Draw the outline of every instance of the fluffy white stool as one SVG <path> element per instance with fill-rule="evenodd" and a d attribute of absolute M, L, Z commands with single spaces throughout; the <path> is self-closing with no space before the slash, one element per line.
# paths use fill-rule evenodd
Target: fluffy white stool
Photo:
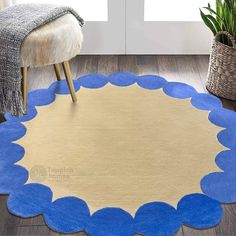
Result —
<path fill-rule="evenodd" d="M 67 14 L 43 26 L 36 29 L 29 34 L 25 39 L 21 47 L 21 55 L 22 83 L 22 91 L 25 111 L 27 111 L 28 78 L 28 69 L 31 67 L 39 67 L 49 65 L 54 65 L 57 80 L 61 80 L 60 67 L 60 63 L 62 65 L 73 102 L 76 102 L 77 100 L 73 84 L 72 77 L 69 64 L 69 60 L 79 54 L 81 47 L 83 39 L 82 31 L 78 21 L 72 14 Z"/>

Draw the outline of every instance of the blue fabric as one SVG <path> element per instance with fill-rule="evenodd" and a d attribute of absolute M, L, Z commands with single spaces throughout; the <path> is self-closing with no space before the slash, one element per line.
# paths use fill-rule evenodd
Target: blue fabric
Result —
<path fill-rule="evenodd" d="M 135 83 L 136 81 L 137 76 L 135 74 L 128 72 L 118 72 L 111 74 L 108 78 L 109 82 L 113 85 L 120 86 L 129 86 Z"/>
<path fill-rule="evenodd" d="M 47 105 L 51 103 L 55 100 L 55 93 L 50 91 L 49 89 L 41 89 L 33 91 L 28 94 L 28 104 L 32 106 L 42 106 Z"/>
<path fill-rule="evenodd" d="M 203 192 L 210 197 L 219 201 L 223 203 L 232 203 L 236 202 L 236 173 L 234 168 L 234 171 L 222 172 L 218 172 L 212 173 L 204 177 L 201 182 L 201 187 Z"/>
<path fill-rule="evenodd" d="M 225 171 L 228 171 L 235 172 L 236 168 L 236 150 L 226 150 L 221 152 L 217 155 L 215 160 L 218 167 Z"/>
<path fill-rule="evenodd" d="M 32 217 L 43 213 L 49 206 L 51 202 L 52 198 L 52 193 L 50 189 L 50 188 L 40 184 L 27 184 L 22 187 L 22 188 L 12 192 L 9 197 L 7 203 L 8 209 L 12 214 L 23 217 Z"/>
<path fill-rule="evenodd" d="M 185 225 L 195 228 L 200 228 L 198 229 L 212 227 L 218 224 L 221 220 L 223 215 L 223 211 L 219 202 L 210 198 L 209 197 L 202 194 L 201 194 L 195 193 L 197 194 L 193 194 L 185 196 L 180 200 L 177 206 L 177 210 L 178 212 L 181 216 Z"/>
<path fill-rule="evenodd" d="M 222 109 L 218 109 L 220 110 L 215 110 L 210 112 L 209 116 L 209 120 L 214 124 L 218 126 L 226 128 L 230 128 L 230 127 L 234 128 L 236 124 L 236 112 L 230 110 Z"/>
<path fill-rule="evenodd" d="M 60 80 L 62 81 L 57 81 L 52 84 L 49 88 L 51 90 L 55 93 L 58 94 L 65 95 L 70 94 L 70 91 L 68 87 L 67 82 L 66 80 Z M 73 80 L 74 88 L 76 93 L 80 88 L 80 85 L 78 80 Z"/>
<path fill-rule="evenodd" d="M 159 76 L 151 75 L 146 75 L 138 77 L 137 82 L 140 87 L 147 89 L 153 90 L 163 88 L 167 83 L 167 81 L 163 78 Z"/>
<path fill-rule="evenodd" d="M 154 203 L 150 203 L 146 204 L 139 208 L 135 215 L 135 232 L 143 235 L 154 236 L 161 236 L 174 235 L 179 229 L 182 223 L 182 220 L 178 212 L 171 206 L 165 203 L 161 202 L 152 202 Z"/>
<path fill-rule="evenodd" d="M 103 87 L 108 83 L 108 77 L 102 74 L 90 74 L 88 75 L 83 76 L 78 79 L 79 83 L 79 85 L 86 88 L 95 89 Z"/>
<path fill-rule="evenodd" d="M 167 95 L 172 97 L 177 98 L 183 99 L 193 97 L 198 92 L 191 86 L 183 83 L 175 82 L 169 82 L 164 86 L 163 90 Z"/>
<path fill-rule="evenodd" d="M 0 124 L 0 144 L 15 141 L 19 139 L 25 135 L 26 131 L 26 130 L 25 126 L 20 123 L 16 122 L 8 121 L 5 122 Z"/>
<path fill-rule="evenodd" d="M 202 178 L 201 185 L 204 194 L 192 194 L 183 197 L 178 204 L 178 210 L 167 204 L 159 202 L 147 203 L 139 208 L 134 218 L 128 213 L 121 209 L 115 208 L 105 208 L 96 212 L 91 216 L 87 205 L 83 200 L 73 197 L 67 197 L 59 199 L 52 203 L 52 192 L 48 187 L 38 184 L 29 184 L 25 185 L 28 179 L 28 172 L 25 168 L 13 164 L 22 158 L 24 154 L 24 148 L 12 143 L 25 135 L 26 129 L 21 123 L 32 119 L 38 114 L 34 106 L 41 106 L 51 104 L 55 99 L 55 94 L 69 94 L 69 90 L 65 81 L 56 82 L 51 85 L 49 89 L 42 89 L 31 92 L 28 97 L 28 103 L 29 105 L 28 114 L 18 119 L 6 113 L 5 116 L 8 121 L 0 124 L 0 193 L 11 193 L 8 202 L 8 208 L 12 213 L 22 217 L 31 217 L 39 214 L 43 214 L 46 222 L 50 228 L 62 233 L 74 233 L 80 231 L 84 231 L 93 236 L 131 236 L 136 233 L 145 234 L 145 236 L 173 235 L 183 223 L 192 227 L 199 228 L 206 228 L 211 227 L 220 222 L 222 215 L 222 211 L 219 202 L 236 202 L 236 176 L 235 172 L 236 164 L 236 117 L 235 113 L 222 108 L 219 100 L 212 95 L 204 94 L 198 94 L 194 88 L 186 84 L 174 82 L 168 82 L 164 79 L 158 76 L 152 75 L 138 76 L 132 73 L 124 72 L 117 72 L 108 76 L 100 74 L 92 74 L 84 76 L 73 82 L 77 92 L 81 86 L 86 88 L 95 89 L 105 86 L 108 82 L 117 86 L 128 86 L 136 83 L 141 87 L 145 89 L 158 89 L 162 88 L 165 93 L 171 97 L 183 99 L 187 98 L 191 98 L 192 105 L 201 110 L 210 110 L 209 119 L 212 123 L 226 129 L 220 132 L 217 137 L 220 143 L 233 150 L 224 151 L 217 155 L 216 159 L 216 163 L 224 172 L 211 173 Z"/>
<path fill-rule="evenodd" d="M 91 222 L 89 226 L 89 230 L 90 235 L 95 236 L 129 236 L 134 235 L 133 224 L 133 220 L 132 216 L 123 210 L 118 208 L 105 208 L 96 212 L 92 215 Z"/>
<path fill-rule="evenodd" d="M 5 143 L 7 144 L 0 144 L 0 151 L 1 149 L 0 156 L 0 166 L 3 167 L 5 165 L 13 164 L 17 162 L 22 159 L 25 153 L 24 148 L 17 144 L 9 143 Z"/>
<path fill-rule="evenodd" d="M 66 198 L 61 198 L 52 203 L 48 209 L 44 212 L 44 217 L 46 224 L 54 230 L 64 233 L 73 233 L 81 231 L 86 231 L 87 228 L 90 221 L 90 213 L 87 204 L 82 200 L 78 198 L 72 197 L 64 197 Z"/>
<path fill-rule="evenodd" d="M 20 122 L 24 122 L 28 121 L 32 119 L 37 115 L 37 111 L 35 107 L 30 105 L 28 105 L 27 110 L 27 114 L 20 117 L 16 117 L 9 113 L 5 113 L 4 116 L 6 120 Z"/>
<path fill-rule="evenodd" d="M 203 93 L 199 93 L 199 94 L 194 95 L 191 100 L 192 105 L 197 108 L 203 110 L 213 110 L 218 109 L 222 107 L 222 103 L 221 103 L 220 99 L 212 95 Z"/>
<path fill-rule="evenodd" d="M 21 187 L 25 184 L 28 179 L 28 171 L 24 168 L 20 166 L 16 165 L 3 165 L 5 166 L 0 166 L 0 194 L 8 194 L 17 189 Z"/>
<path fill-rule="evenodd" d="M 236 130 L 235 128 L 233 129 L 228 129 L 224 130 L 219 133 L 218 133 L 217 137 L 220 143 L 226 147 L 232 149 L 236 149 Z"/>

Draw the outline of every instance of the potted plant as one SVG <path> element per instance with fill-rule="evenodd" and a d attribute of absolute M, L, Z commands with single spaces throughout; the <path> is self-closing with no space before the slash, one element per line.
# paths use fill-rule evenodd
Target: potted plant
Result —
<path fill-rule="evenodd" d="M 211 52 L 207 83 L 206 86 L 209 92 L 221 97 L 233 100 L 236 100 L 236 0 L 216 0 L 216 9 L 213 9 L 209 3 L 207 7 L 203 7 L 204 11 L 200 9 L 200 13 L 202 18 L 204 22 L 212 32 L 214 34 L 214 38 Z"/>

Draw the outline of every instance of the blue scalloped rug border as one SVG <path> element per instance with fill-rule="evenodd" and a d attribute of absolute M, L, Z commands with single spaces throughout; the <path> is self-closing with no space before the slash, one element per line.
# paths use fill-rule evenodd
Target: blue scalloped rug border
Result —
<path fill-rule="evenodd" d="M 43 106 L 54 102 L 57 94 L 70 94 L 65 81 L 54 82 L 48 89 L 42 89 L 31 92 L 29 96 L 28 114 L 20 118 L 16 118 L 7 113 L 5 114 L 6 122 L 0 124 L 0 194 L 9 194 L 7 205 L 10 212 L 15 215 L 26 218 L 43 214 L 46 223 L 51 229 L 63 233 L 72 233 L 84 231 L 93 236 L 132 236 L 137 233 L 147 236 L 174 235 L 179 229 L 182 224 L 199 229 L 209 228 L 218 224 L 223 216 L 223 211 L 220 203 L 231 203 L 236 202 L 236 113 L 223 108 L 220 100 L 211 94 L 198 93 L 192 86 L 177 82 L 167 82 L 164 78 L 154 75 L 138 76 L 129 72 L 117 72 L 110 75 L 95 74 L 86 75 L 73 82 L 77 92 L 81 86 L 90 89 L 98 89 L 109 83 L 115 86 L 129 86 L 136 83 L 142 88 L 151 90 L 162 89 L 166 95 L 179 99 L 189 99 L 192 105 L 198 109 L 209 111 L 209 121 L 222 128 L 217 137 L 220 143 L 229 149 L 218 154 L 215 160 L 222 172 L 211 173 L 203 177 L 200 183 L 203 193 L 193 193 L 185 196 L 179 201 L 176 209 L 167 203 L 161 202 L 154 202 L 145 204 L 138 209 L 134 217 L 127 212 L 119 208 L 102 208 L 91 215 L 89 208 L 84 200 L 74 197 L 64 197 L 52 202 L 52 192 L 50 188 L 41 184 L 25 184 L 28 179 L 28 171 L 15 163 L 22 159 L 25 152 L 23 147 L 13 143 L 26 134 L 26 129 L 22 122 L 26 122 L 34 118 L 37 114 L 36 106 Z"/>

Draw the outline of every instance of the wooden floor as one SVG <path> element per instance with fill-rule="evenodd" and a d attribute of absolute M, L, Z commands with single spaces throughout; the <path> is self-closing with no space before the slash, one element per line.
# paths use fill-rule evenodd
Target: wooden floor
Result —
<path fill-rule="evenodd" d="M 193 86 L 200 92 L 207 92 L 204 85 L 206 80 L 208 65 L 208 56 L 80 56 L 72 60 L 71 65 L 74 78 L 77 78 L 81 75 L 89 73 L 102 73 L 109 74 L 118 71 L 129 71 L 140 75 L 145 74 L 158 74 L 170 81 L 177 81 L 184 82 Z M 39 236 L 57 236 L 62 235 L 48 229 L 41 216 L 29 219 L 23 219 L 10 215 L 6 208 L 6 202 L 7 196 L 0 196 L 0 235 Z M 224 217 L 221 223 L 216 227 L 206 230 L 197 230 L 184 226 L 178 231 L 177 236 L 193 236 L 197 235 L 202 236 L 208 235 L 229 236 L 236 236 L 236 204 L 223 205 L 224 211 Z M 38 88 L 47 88 L 56 78 L 54 74 L 53 67 L 46 67 L 30 70 L 30 78 L 29 87 L 31 91 Z M 230 101 L 222 100 L 225 107 L 232 110 L 236 110 L 236 103 Z M 72 234 L 78 236 L 85 236 L 85 233 Z"/>

